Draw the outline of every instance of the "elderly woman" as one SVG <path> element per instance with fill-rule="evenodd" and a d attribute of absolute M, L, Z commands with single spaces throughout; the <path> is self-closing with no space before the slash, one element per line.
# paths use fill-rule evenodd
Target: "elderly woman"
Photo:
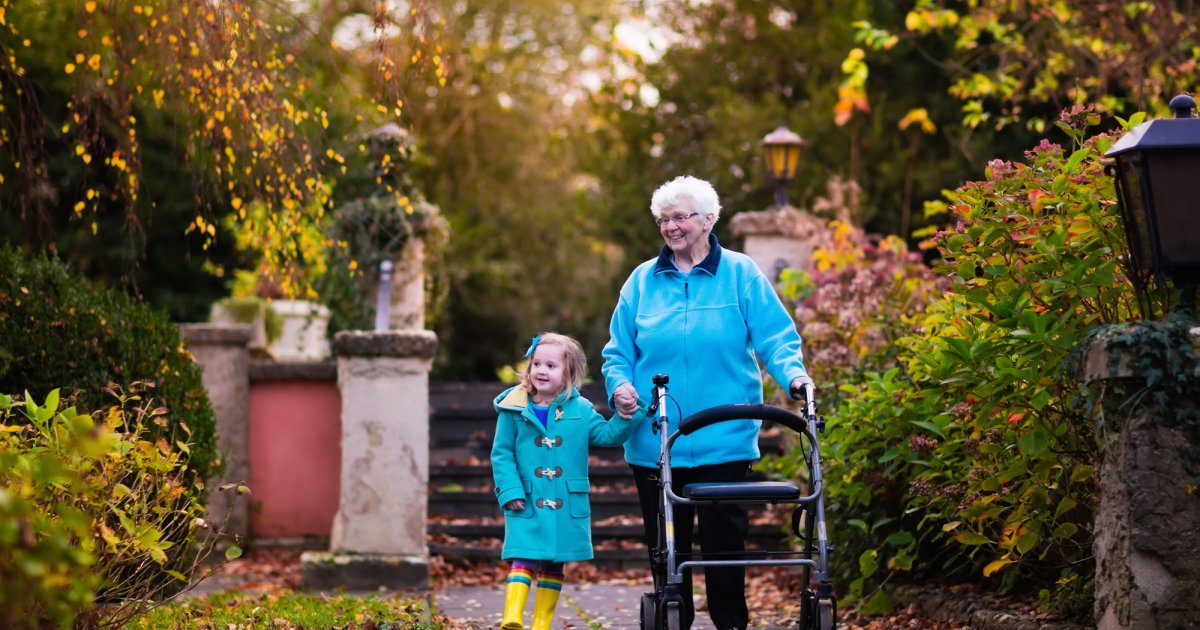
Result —
<path fill-rule="evenodd" d="M 809 380 L 802 359 L 801 339 L 771 283 L 747 255 L 722 248 L 712 232 L 721 210 L 717 193 L 709 182 L 683 175 L 661 186 L 652 196 L 650 210 L 665 242 L 657 257 L 638 265 L 622 287 L 610 326 L 610 339 L 603 351 L 602 371 L 613 405 L 626 416 L 636 410 L 640 399 L 650 400 L 653 374 L 669 375 L 672 394 L 680 405 L 680 418 L 718 405 L 763 402 L 759 360 L 781 386 L 797 388 Z M 717 423 L 678 440 L 671 449 L 676 490 L 689 483 L 744 480 L 753 462 L 759 458 L 758 436 L 760 421 Z M 648 547 L 657 541 L 658 506 L 657 471 L 659 442 L 644 419 L 625 445 L 625 457 L 634 472 Z M 710 617 L 718 629 L 745 628 L 748 622 L 743 567 L 704 568 Z M 743 506 L 729 504 L 697 509 L 701 553 L 742 551 L 749 516 Z M 691 553 L 693 507 L 677 505 L 675 513 L 677 551 Z M 683 598 L 682 627 L 689 628 L 695 615 L 690 597 Z M 683 593 L 691 593 L 691 573 L 687 575 Z"/>

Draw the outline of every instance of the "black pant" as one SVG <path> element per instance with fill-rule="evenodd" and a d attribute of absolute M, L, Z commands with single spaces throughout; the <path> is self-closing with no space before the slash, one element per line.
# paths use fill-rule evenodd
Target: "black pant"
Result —
<path fill-rule="evenodd" d="M 690 554 L 692 547 L 693 514 L 698 515 L 701 555 L 719 552 L 739 552 L 744 550 L 744 540 L 749 524 L 747 509 L 737 504 L 721 504 L 713 506 L 673 505 L 676 554 Z M 744 629 L 748 623 L 743 567 L 705 567 L 706 593 L 710 616 L 717 629 Z M 658 539 L 659 506 L 658 469 L 631 465 L 635 478 L 643 519 L 647 546 L 652 549 Z M 745 480 L 752 461 L 738 461 L 690 468 L 672 468 L 672 485 L 676 495 L 688 483 Z M 682 586 L 683 605 L 681 617 L 682 628 L 690 628 L 694 618 L 691 571 L 685 571 Z"/>

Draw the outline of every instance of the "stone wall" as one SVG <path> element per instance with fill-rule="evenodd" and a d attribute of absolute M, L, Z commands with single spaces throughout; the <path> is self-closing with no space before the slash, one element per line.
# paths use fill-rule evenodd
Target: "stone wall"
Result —
<path fill-rule="evenodd" d="M 1195 490 L 1196 480 L 1185 471 L 1179 449 L 1187 443 L 1180 430 L 1165 426 L 1146 406 L 1119 399 L 1116 404 L 1102 405 L 1104 417 L 1096 419 L 1102 428 L 1099 476 L 1099 504 L 1095 522 L 1096 592 L 1095 609 L 1098 628 L 1105 630 L 1142 630 L 1200 627 L 1200 497 Z M 1133 383 L 1129 390 L 1135 392 L 1142 375 L 1133 374 L 1131 355 L 1119 356 L 1110 370 L 1112 351 L 1101 338 L 1088 349 L 1084 378 L 1106 390 L 1122 381 Z M 1177 404 L 1193 404 L 1197 401 L 1177 401 Z"/>

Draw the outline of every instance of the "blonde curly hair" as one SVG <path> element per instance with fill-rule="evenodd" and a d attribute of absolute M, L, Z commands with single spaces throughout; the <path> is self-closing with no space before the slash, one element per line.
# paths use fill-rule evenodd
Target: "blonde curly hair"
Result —
<path fill-rule="evenodd" d="M 581 344 L 572 337 L 558 333 L 550 332 L 545 332 L 538 335 L 537 340 L 531 347 L 528 357 L 531 359 L 538 346 L 547 345 L 558 345 L 564 349 L 564 391 L 568 388 L 580 388 L 587 373 L 587 363 L 586 356 Z M 536 392 L 528 366 L 528 360 L 520 376 L 520 383 L 530 393 Z M 555 397 L 562 392 L 555 392 Z"/>

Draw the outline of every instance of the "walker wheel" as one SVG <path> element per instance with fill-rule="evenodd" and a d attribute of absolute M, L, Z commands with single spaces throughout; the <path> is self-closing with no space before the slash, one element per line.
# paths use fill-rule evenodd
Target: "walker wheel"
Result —
<path fill-rule="evenodd" d="M 820 630 L 832 630 L 836 625 L 834 604 L 833 599 L 823 598 L 817 601 L 817 628 Z"/>
<path fill-rule="evenodd" d="M 640 626 L 641 630 L 659 630 L 656 627 L 657 614 L 655 593 L 645 593 L 641 596 L 640 609 Z"/>
<path fill-rule="evenodd" d="M 665 603 L 664 617 L 662 630 L 681 630 L 681 616 L 680 603 L 673 601 Z"/>

